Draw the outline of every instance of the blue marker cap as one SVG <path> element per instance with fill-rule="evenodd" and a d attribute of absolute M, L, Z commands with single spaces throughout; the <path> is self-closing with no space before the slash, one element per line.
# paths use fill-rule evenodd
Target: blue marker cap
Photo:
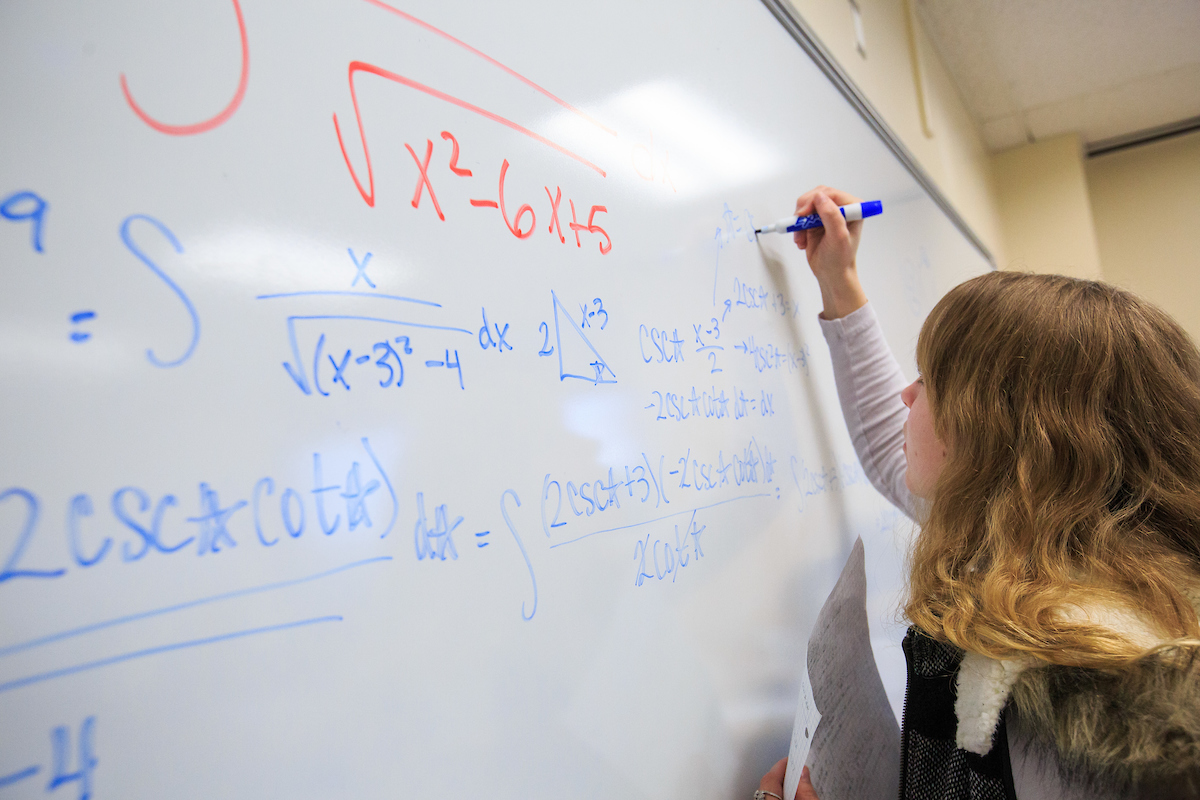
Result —
<path fill-rule="evenodd" d="M 861 208 L 861 218 L 866 218 L 872 216 L 878 215 L 882 213 L 882 201 L 865 201 L 859 204 Z M 845 207 L 842 207 L 843 213 L 845 216 Z"/>

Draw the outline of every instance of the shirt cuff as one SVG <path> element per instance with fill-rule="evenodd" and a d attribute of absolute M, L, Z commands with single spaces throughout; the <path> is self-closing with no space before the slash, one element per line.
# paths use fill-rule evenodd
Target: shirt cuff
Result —
<path fill-rule="evenodd" d="M 818 314 L 818 320 L 824 336 L 831 345 L 835 342 L 839 344 L 852 340 L 865 331 L 879 325 L 872 304 L 868 303 L 847 315 L 833 320 L 826 319 Z"/>

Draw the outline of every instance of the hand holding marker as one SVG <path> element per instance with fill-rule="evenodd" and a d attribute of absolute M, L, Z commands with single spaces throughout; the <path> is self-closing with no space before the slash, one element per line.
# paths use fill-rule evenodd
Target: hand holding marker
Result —
<path fill-rule="evenodd" d="M 815 213 L 809 215 L 788 217 L 766 226 L 756 229 L 754 233 L 787 233 L 823 227 L 819 214 Z M 865 201 L 838 207 L 847 222 L 856 221 L 882 213 L 882 201 Z"/>

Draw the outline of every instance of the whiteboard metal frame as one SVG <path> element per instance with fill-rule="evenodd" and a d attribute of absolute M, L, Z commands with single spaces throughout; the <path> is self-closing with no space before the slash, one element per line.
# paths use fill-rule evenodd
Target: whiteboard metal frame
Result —
<path fill-rule="evenodd" d="M 766 7 L 802 48 L 928 194 L 937 205 L 995 270 L 996 264 L 993 255 L 923 169 L 882 117 L 788 0 L 761 0 Z"/>

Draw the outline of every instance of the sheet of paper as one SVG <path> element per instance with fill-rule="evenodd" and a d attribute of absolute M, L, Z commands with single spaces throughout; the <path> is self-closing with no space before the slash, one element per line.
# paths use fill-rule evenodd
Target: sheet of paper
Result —
<path fill-rule="evenodd" d="M 790 746 L 784 784 L 784 798 L 794 798 L 802 770 L 808 756 L 811 744 L 822 715 L 817 708 L 807 670 L 802 670 L 798 704 Z"/>
<path fill-rule="evenodd" d="M 858 538 L 837 583 L 818 616 L 808 647 L 807 663 L 813 698 L 822 720 L 813 737 L 808 761 L 814 787 L 821 800 L 889 800 L 898 794 L 900 732 L 878 672 L 871 647 L 866 607 L 866 585 L 863 542 Z M 797 781 L 801 765 L 796 765 Z"/>

